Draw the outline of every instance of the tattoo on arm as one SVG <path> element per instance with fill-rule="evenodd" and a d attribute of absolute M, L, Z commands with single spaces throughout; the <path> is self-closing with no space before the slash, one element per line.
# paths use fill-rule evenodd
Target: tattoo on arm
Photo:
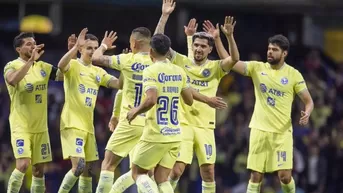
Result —
<path fill-rule="evenodd" d="M 165 26 L 169 16 L 163 16 L 163 14 L 160 18 L 160 19 L 156 28 L 154 34 L 164 34 Z"/>

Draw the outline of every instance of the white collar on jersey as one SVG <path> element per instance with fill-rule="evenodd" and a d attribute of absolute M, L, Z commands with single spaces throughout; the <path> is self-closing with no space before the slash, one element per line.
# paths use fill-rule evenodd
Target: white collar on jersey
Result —
<path fill-rule="evenodd" d="M 18 56 L 18 60 L 24 63 L 28 62 L 23 59 L 19 57 Z"/>
<path fill-rule="evenodd" d="M 139 52 L 136 54 L 148 55 L 150 53 L 148 52 Z"/>

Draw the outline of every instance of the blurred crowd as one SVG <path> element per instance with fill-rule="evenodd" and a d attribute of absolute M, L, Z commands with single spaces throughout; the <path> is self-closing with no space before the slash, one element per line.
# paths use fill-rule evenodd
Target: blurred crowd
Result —
<path fill-rule="evenodd" d="M 343 95 L 338 94 L 343 92 L 343 65 L 332 68 L 322 58 L 322 53 L 316 50 L 310 50 L 301 58 L 289 58 L 288 62 L 302 73 L 314 100 L 315 108 L 311 116 L 310 124 L 306 127 L 301 127 L 298 123 L 301 111 L 304 107 L 299 98 L 295 101 L 292 115 L 294 131 L 294 177 L 297 184 L 297 193 L 338 193 L 343 192 L 343 139 Z M 217 127 L 215 131 L 217 147 L 216 180 L 218 193 L 245 193 L 248 180 L 250 175 L 246 168 L 247 161 L 249 134 L 250 130 L 248 126 L 253 110 L 255 100 L 252 79 L 231 73 L 222 79 L 218 92 L 218 96 L 222 96 L 229 104 L 228 108 L 217 113 Z M 49 89 L 49 102 L 48 106 L 49 114 L 49 130 L 54 162 L 48 164 L 46 178 L 47 192 L 56 193 L 64 175 L 70 167 L 69 161 L 62 159 L 59 130 L 60 116 L 64 100 L 63 86 L 61 82 L 51 82 Z M 10 175 L 15 166 L 10 140 L 10 132 L 8 120 L 9 108 L 9 99 L 2 75 L 0 81 L 0 183 L 0 192 L 5 192 Z M 111 133 L 107 127 L 112 111 L 113 98 L 116 91 L 104 88 L 100 90 L 95 111 L 95 128 L 100 157 L 102 160 L 106 143 Z M 201 193 L 201 181 L 196 160 L 188 167 L 180 182 L 177 192 L 182 193 Z M 267 193 L 281 193 L 278 178 L 274 175 L 266 175 L 263 185 L 262 192 Z M 31 173 L 27 172 L 22 192 L 28 192 L 30 185 Z M 265 57 L 253 52 L 246 60 L 265 60 Z M 99 172 L 100 161 L 94 171 L 93 187 L 95 189 Z M 13 52 L 2 59 L 2 65 L 16 57 Z M 58 62 L 59 53 L 45 56 L 52 61 Z M 115 173 L 117 177 L 129 167 L 123 167 Z M 118 72 L 110 71 L 117 76 Z M 6 53 L 5 49 L 2 53 Z"/>

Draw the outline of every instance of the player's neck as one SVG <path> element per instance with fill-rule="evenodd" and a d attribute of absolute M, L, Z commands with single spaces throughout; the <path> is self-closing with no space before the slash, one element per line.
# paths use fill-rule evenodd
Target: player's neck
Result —
<path fill-rule="evenodd" d="M 167 58 L 165 57 L 156 57 L 158 58 L 154 58 L 154 62 L 156 63 L 157 62 L 167 62 Z"/>
<path fill-rule="evenodd" d="M 270 67 L 275 70 L 278 70 L 282 68 L 285 64 L 284 60 L 283 62 L 281 62 L 275 65 L 271 65 L 270 63 Z"/>
<path fill-rule="evenodd" d="M 19 59 L 20 59 L 26 62 L 30 59 L 24 55 L 19 55 Z"/>
<path fill-rule="evenodd" d="M 198 61 L 194 59 L 194 63 L 199 66 L 200 66 L 206 63 L 208 59 L 206 58 L 200 61 Z"/>
<path fill-rule="evenodd" d="M 78 60 L 84 65 L 87 66 L 91 64 L 91 60 L 90 59 L 88 60 L 81 56 L 82 57 Z"/>

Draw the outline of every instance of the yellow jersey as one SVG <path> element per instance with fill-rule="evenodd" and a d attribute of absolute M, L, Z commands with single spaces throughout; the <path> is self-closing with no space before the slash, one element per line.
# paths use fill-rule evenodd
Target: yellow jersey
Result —
<path fill-rule="evenodd" d="M 292 125 L 291 116 L 292 104 L 296 94 L 306 89 L 307 89 L 304 79 L 298 70 L 297 70 L 285 63 L 279 70 L 272 69 L 269 63 L 266 63 L 254 61 L 245 62 L 246 66 L 246 76 L 250 76 L 253 80 L 255 96 L 256 100 L 253 113 L 249 127 L 269 132 L 282 133 L 288 131 L 292 131 Z"/>
<path fill-rule="evenodd" d="M 113 69 L 120 70 L 123 76 L 124 83 L 122 91 L 122 100 L 119 121 L 128 125 L 129 125 L 126 118 L 127 114 L 130 109 L 129 106 L 134 107 L 139 106 L 142 100 L 143 92 L 142 79 L 143 81 L 143 70 L 152 64 L 151 57 L 150 59 L 149 53 L 137 53 L 135 54 L 131 53 L 126 54 L 113 55 L 111 58 L 111 63 L 109 67 Z M 136 117 L 131 123 L 131 125 L 145 126 L 145 115 L 141 114 Z"/>
<path fill-rule="evenodd" d="M 149 89 L 157 89 L 158 94 L 157 103 L 146 114 L 146 122 L 141 139 L 142 140 L 150 142 L 161 142 L 165 143 L 170 142 L 176 142 L 181 141 L 181 130 L 179 122 L 179 117 L 181 116 L 178 112 L 179 106 L 180 94 L 182 90 L 188 88 L 187 81 L 187 77 L 185 71 L 181 68 L 173 64 L 168 60 L 157 62 L 153 65 L 145 69 L 143 73 L 143 88 L 145 92 Z"/>
<path fill-rule="evenodd" d="M 109 81 L 114 77 L 107 73 L 104 69 L 93 65 L 86 65 L 79 59 L 72 59 L 69 64 L 70 66 L 68 70 L 64 74 L 64 83 L 65 101 L 61 115 L 61 130 L 68 128 L 74 128 L 88 132 L 94 134 L 94 126 L 93 122 L 94 118 L 94 110 L 96 102 L 99 89 L 100 86 L 108 87 Z"/>
<path fill-rule="evenodd" d="M 193 59 L 187 57 L 176 52 L 175 53 L 172 59 L 173 63 L 181 67 L 185 70 L 190 83 L 190 86 L 195 89 L 200 93 L 206 96 L 211 97 L 215 97 L 218 87 L 221 78 L 227 74 L 220 66 L 222 60 L 208 60 L 202 65 L 198 65 L 194 63 Z M 214 129 L 216 116 L 215 117 L 216 110 L 205 104 L 201 102 L 195 101 L 191 107 L 187 106 L 181 99 L 181 115 L 180 119 L 181 123 L 197 127 Z"/>
<path fill-rule="evenodd" d="M 13 86 L 10 85 L 6 82 L 6 84 L 11 102 L 10 107 L 10 111 L 9 120 L 10 124 L 11 132 L 21 132 L 36 133 L 43 132 L 48 130 L 47 121 L 47 102 L 48 92 L 47 94 L 48 83 L 52 70 L 53 66 L 49 64 L 42 61 L 38 61 L 33 64 L 30 68 L 25 76 L 17 85 Z M 13 70 L 19 70 L 26 62 L 19 58 L 12 61 L 7 64 L 4 69 L 4 76 L 6 80 L 6 74 Z"/>

